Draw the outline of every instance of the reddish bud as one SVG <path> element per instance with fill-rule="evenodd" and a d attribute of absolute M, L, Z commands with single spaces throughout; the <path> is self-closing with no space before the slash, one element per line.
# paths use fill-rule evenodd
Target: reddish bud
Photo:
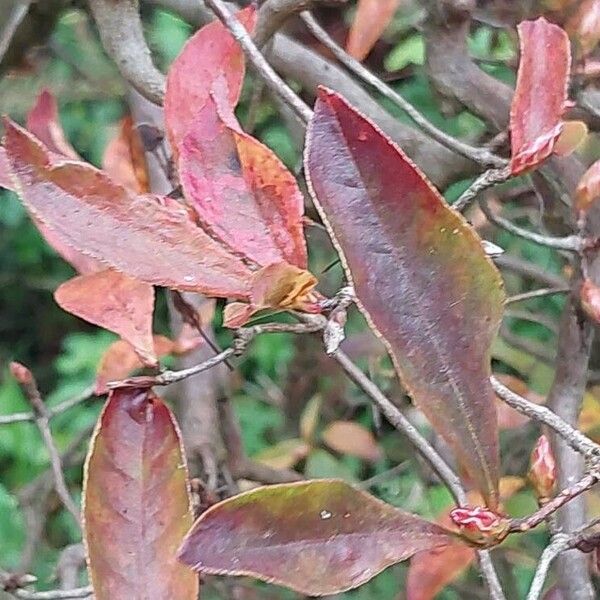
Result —
<path fill-rule="evenodd" d="M 466 507 L 456 508 L 450 512 L 450 517 L 454 524 L 458 526 L 461 535 L 473 544 L 483 547 L 490 547 L 495 545 L 502 541 L 508 533 L 510 524 L 508 519 L 486 508 L 485 507 Z"/>
<path fill-rule="evenodd" d="M 581 286 L 580 293 L 581 305 L 587 316 L 595 322 L 600 323 L 600 288 L 589 279 L 585 279 Z"/>
<path fill-rule="evenodd" d="M 17 381 L 21 385 L 25 385 L 33 383 L 33 376 L 30 370 L 19 362 L 11 362 L 9 367 L 12 375 Z"/>
<path fill-rule="evenodd" d="M 537 494 L 540 501 L 546 501 L 552 494 L 556 480 L 556 464 L 548 438 L 541 434 L 532 452 L 530 462 L 529 479 Z"/>

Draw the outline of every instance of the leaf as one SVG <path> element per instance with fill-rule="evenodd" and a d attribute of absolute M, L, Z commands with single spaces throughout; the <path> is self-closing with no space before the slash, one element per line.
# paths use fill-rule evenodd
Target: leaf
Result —
<path fill-rule="evenodd" d="M 122 339 L 111 344 L 102 357 L 98 368 L 94 393 L 99 396 L 108 392 L 107 383 L 126 378 L 134 371 L 144 366 L 132 345 Z M 181 337 L 175 341 L 161 335 L 153 335 L 154 354 L 159 357 L 173 354 L 177 355 L 184 354 L 196 348 L 201 344 L 202 338 L 198 336 L 192 337 Z"/>
<path fill-rule="evenodd" d="M 84 485 L 84 531 L 90 575 L 96 600 L 113 600 L 119 598 L 154 600 L 176 599 L 196 600 L 198 592 L 198 578 L 176 561 L 176 549 L 192 521 L 187 482 L 187 469 L 178 428 L 171 412 L 151 391 L 130 389 L 112 391 L 97 424 L 86 463 Z"/>
<path fill-rule="evenodd" d="M 143 145 L 138 132 L 134 127 L 132 118 L 128 116 L 121 120 L 118 134 L 109 143 L 105 151 L 103 159 L 103 169 L 112 180 L 137 193 L 147 193 L 150 189 L 146 162 Z"/>
<path fill-rule="evenodd" d="M 406 586 L 406 600 L 433 600 L 439 592 L 452 582 L 475 560 L 476 554 L 474 549 L 460 543 L 453 543 L 448 546 L 430 551 L 417 554 L 412 558 L 407 577 Z"/>
<path fill-rule="evenodd" d="M 575 38 L 579 55 L 586 56 L 594 50 L 600 40 L 600 0 L 583 0 L 576 10 L 569 19 L 565 26 L 566 30 Z"/>
<path fill-rule="evenodd" d="M 451 533 L 439 526 L 394 508 L 340 480 L 316 480 L 289 484 L 261 487 L 218 503 L 202 514 L 186 537 L 179 551 L 180 560 L 202 574 L 247 575 L 284 586 L 310 596 L 320 596 L 342 592 L 356 587 L 367 581 L 392 564 L 405 560 L 417 552 L 445 545 L 452 540 Z"/>
<path fill-rule="evenodd" d="M 80 157 L 66 138 L 59 119 L 57 103 L 55 98 L 48 90 L 44 89 L 39 95 L 34 106 L 27 115 L 26 128 L 44 144 L 50 152 L 76 160 Z"/>
<path fill-rule="evenodd" d="M 493 392 L 490 385 L 490 346 L 501 320 L 504 297 L 501 276 L 486 255 L 475 232 L 463 218 L 447 206 L 440 195 L 402 152 L 371 123 L 336 93 L 321 88 L 309 130 L 305 161 L 309 184 L 314 201 L 340 255 L 349 283 L 353 285 L 359 300 L 358 304 L 371 326 L 385 341 L 404 386 L 435 428 L 448 442 L 493 509 L 497 505 L 498 457 L 498 436 Z"/>
<path fill-rule="evenodd" d="M 585 173 L 579 182 L 576 191 L 576 208 L 580 211 L 587 211 L 591 206 L 600 196 L 600 159 L 591 165 Z"/>
<path fill-rule="evenodd" d="M 322 404 L 322 398 L 319 394 L 315 394 L 306 404 L 300 418 L 299 428 L 302 439 L 308 443 L 312 442 L 318 425 Z"/>
<path fill-rule="evenodd" d="M 99 272 L 78 276 L 62 284 L 55 292 L 55 300 L 64 310 L 99 326 L 115 332 L 133 347 L 143 363 L 149 366 L 156 366 L 157 362 L 152 335 L 152 318 L 154 303 L 154 290 L 152 286 L 112 270 L 105 270 Z"/>
<path fill-rule="evenodd" d="M 330 448 L 339 453 L 358 457 L 368 461 L 377 462 L 382 456 L 381 449 L 373 435 L 368 429 L 356 423 L 349 421 L 335 421 L 328 426 L 324 431 L 322 435 L 323 442 Z"/>
<path fill-rule="evenodd" d="M 19 187 L 18 192 L 23 202 L 36 219 L 55 232 L 64 243 L 102 262 L 106 265 L 147 283 L 183 290 L 196 291 L 212 296 L 244 299 L 248 297 L 247 284 L 251 273 L 244 264 L 195 225 L 184 208 L 174 201 L 147 195 L 137 196 L 112 181 L 100 171 L 83 162 L 51 161 L 49 153 L 27 132 L 7 119 L 5 148 Z"/>
<path fill-rule="evenodd" d="M 564 30 L 541 17 L 534 21 L 524 21 L 518 25 L 521 53 L 516 88 L 511 107 L 510 118 L 511 146 L 511 173 L 516 175 L 539 164 L 551 154 L 563 128 L 562 114 L 566 108 L 571 57 L 568 37 Z"/>
<path fill-rule="evenodd" d="M 400 3 L 400 0 L 359 0 L 353 23 L 350 30 L 346 46 L 347 52 L 361 62 L 368 55 L 391 21 Z"/>
<path fill-rule="evenodd" d="M 223 323 L 225 327 L 235 328 L 243 326 L 255 312 L 266 309 L 296 310 L 315 313 L 320 311 L 314 289 L 317 283 L 316 278 L 309 272 L 286 263 L 275 263 L 256 272 L 253 277 L 250 292 L 250 304 L 230 303 L 225 307 Z"/>
<path fill-rule="evenodd" d="M 7 157 L 5 149 L 0 145 L 0 189 L 3 188 L 9 190 L 14 191 L 14 186 L 12 178 L 10 172 L 11 167 Z"/>
<path fill-rule="evenodd" d="M 208 98 L 192 123 L 180 147 L 179 173 L 185 197 L 196 210 L 202 227 L 223 241 L 229 248 L 261 266 L 267 266 L 273 263 L 287 262 L 301 269 L 307 266 L 306 246 L 302 221 L 304 200 L 294 177 L 272 151 L 257 140 L 242 131 L 226 100 L 227 90 L 221 86 L 225 82 L 221 80 L 214 94 Z"/>
<path fill-rule="evenodd" d="M 564 121 L 561 133 L 556 141 L 553 152 L 559 156 L 567 156 L 573 153 L 585 140 L 588 134 L 588 128 L 584 121 Z"/>
<path fill-rule="evenodd" d="M 312 448 L 302 439 L 295 438 L 281 441 L 274 445 L 264 449 L 253 457 L 258 461 L 275 469 L 289 469 L 295 466 L 301 460 L 307 457 Z"/>
<path fill-rule="evenodd" d="M 175 153 L 179 152 L 179 145 L 188 131 L 192 121 L 208 99 L 213 81 L 218 77 L 224 77 L 227 81 L 229 105 L 235 106 L 239 98 L 244 76 L 244 55 L 239 45 L 218 19 L 201 29 L 189 39 L 182 51 L 172 64 L 168 73 L 164 106 L 166 127 L 170 143 Z M 237 18 L 249 32 L 253 31 L 256 20 L 256 8 L 251 6 L 236 13 Z"/>
<path fill-rule="evenodd" d="M 498 397 L 497 404 L 498 426 L 501 431 L 515 429 L 522 426 L 531 420 L 526 416 L 512 408 Z M 538 404 L 543 404 L 545 399 L 531 390 L 525 382 L 518 378 L 510 375 L 502 374 L 497 374 L 496 377 L 506 386 L 512 391 L 526 398 L 531 402 Z"/>

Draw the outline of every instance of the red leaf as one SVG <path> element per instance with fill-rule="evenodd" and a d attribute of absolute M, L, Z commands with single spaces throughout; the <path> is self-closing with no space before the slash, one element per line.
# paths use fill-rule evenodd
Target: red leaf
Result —
<path fill-rule="evenodd" d="M 498 459 L 498 435 L 493 392 L 490 385 L 490 346 L 501 320 L 504 297 L 501 277 L 482 249 L 481 241 L 466 221 L 446 205 L 442 197 L 402 152 L 371 123 L 336 93 L 321 89 L 310 126 L 306 154 L 306 170 L 313 198 L 344 264 L 348 280 L 354 285 L 361 309 L 372 327 L 383 337 L 405 387 L 439 433 L 444 436 L 491 506 L 497 507 Z"/>
<path fill-rule="evenodd" d="M 406 587 L 406 600 L 433 600 L 437 594 L 458 577 L 475 559 L 475 550 L 461 543 L 454 543 L 448 546 L 430 551 L 417 554 L 412 559 L 408 573 Z"/>
<path fill-rule="evenodd" d="M 111 344 L 102 357 L 97 370 L 96 383 L 94 392 L 97 396 L 108 392 L 107 383 L 126 378 L 134 371 L 144 366 L 132 345 L 122 339 Z M 203 339 L 199 336 L 189 337 L 181 336 L 176 341 L 160 335 L 153 335 L 153 346 L 155 355 L 161 357 L 173 354 L 184 354 L 198 347 Z"/>
<path fill-rule="evenodd" d="M 176 549 L 192 520 L 187 483 L 187 470 L 178 428 L 171 412 L 151 391 L 131 389 L 112 391 L 100 417 L 92 442 L 85 469 L 84 492 L 84 531 L 90 575 L 96 600 L 134 599 L 155 600 L 175 599 L 196 600 L 198 592 L 198 578 L 176 561 Z"/>
<path fill-rule="evenodd" d="M 218 503 L 202 514 L 184 540 L 179 552 L 180 560 L 202 574 L 247 575 L 286 586 L 310 597 L 338 593 L 361 585 L 392 564 L 405 560 L 417 552 L 446 545 L 453 540 L 452 534 L 444 528 L 390 506 L 340 480 L 317 480 L 288 484 L 262 487 Z"/>
<path fill-rule="evenodd" d="M 14 191 L 14 186 L 12 178 L 10 174 L 10 164 L 6 155 L 5 149 L 0 145 L 0 188 L 8 189 L 9 190 Z"/>
<path fill-rule="evenodd" d="M 361 61 L 368 55 L 391 21 L 398 7 L 400 0 L 359 0 L 353 23 L 350 30 L 346 46 L 347 52 L 357 60 Z"/>
<path fill-rule="evenodd" d="M 59 118 L 58 109 L 55 97 L 47 90 L 43 90 L 38 97 L 36 103 L 27 116 L 26 128 L 32 133 L 47 147 L 49 151 L 59 155 L 78 160 L 79 156 L 65 137 Z"/>
<path fill-rule="evenodd" d="M 34 217 L 57 234 L 64 243 L 132 277 L 148 283 L 182 290 L 197 291 L 207 295 L 247 299 L 247 284 L 251 272 L 244 264 L 201 230 L 191 221 L 185 209 L 174 202 L 152 196 L 137 196 L 116 184 L 100 171 L 83 162 L 51 161 L 50 154 L 27 132 L 7 119 L 6 152 L 19 185 L 19 193 L 25 205 Z"/>
<path fill-rule="evenodd" d="M 110 141 L 105 151 L 103 159 L 103 169 L 112 180 L 137 193 L 145 193 L 150 191 L 146 160 L 141 139 L 138 133 L 134 128 L 132 118 L 128 116 L 121 121 L 118 135 Z"/>
<path fill-rule="evenodd" d="M 55 300 L 65 310 L 90 322 L 115 332 L 132 345 L 144 364 L 155 367 L 157 363 L 152 335 L 152 317 L 154 302 L 154 291 L 152 286 L 124 276 L 112 270 L 106 270 L 76 277 L 62 284 L 55 292 Z"/>
<path fill-rule="evenodd" d="M 180 147 L 179 172 L 184 193 L 188 200 L 196 209 L 203 227 L 220 238 L 234 251 L 263 266 L 279 262 L 287 262 L 302 269 L 306 268 L 307 260 L 302 218 L 304 207 L 304 199 L 293 176 L 270 149 L 242 131 L 226 100 L 226 90 L 220 87 L 219 99 L 215 94 L 209 97 L 191 125 Z"/>
<path fill-rule="evenodd" d="M 237 105 L 244 76 L 244 55 L 238 44 L 220 21 L 216 20 L 201 29 L 187 42 L 182 51 L 170 67 L 167 79 L 164 107 L 167 132 L 173 150 L 177 154 L 180 143 L 190 127 L 192 121 L 208 99 L 213 81 L 219 76 L 224 76 L 227 81 L 229 104 L 233 106 Z M 237 13 L 237 18 L 249 32 L 253 31 L 256 20 L 256 10 L 252 5 Z"/>
<path fill-rule="evenodd" d="M 521 55 L 515 92 L 512 103 L 510 117 L 511 143 L 512 147 L 511 170 L 514 175 L 518 174 L 539 164 L 552 153 L 556 142 L 562 131 L 563 125 L 562 117 L 566 106 L 571 58 L 569 39 L 564 30 L 541 17 L 535 21 L 523 21 L 518 27 L 521 49 Z"/>

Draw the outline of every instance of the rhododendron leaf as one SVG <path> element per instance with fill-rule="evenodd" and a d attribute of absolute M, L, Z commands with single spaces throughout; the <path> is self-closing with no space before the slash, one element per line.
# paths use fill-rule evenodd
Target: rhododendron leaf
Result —
<path fill-rule="evenodd" d="M 349 283 L 354 286 L 359 306 L 373 328 L 383 338 L 405 387 L 439 433 L 443 435 L 492 508 L 498 505 L 498 435 L 494 396 L 490 383 L 490 346 L 499 326 L 503 310 L 504 293 L 500 274 L 482 249 L 481 242 L 470 225 L 446 204 L 441 196 L 399 148 L 336 93 L 322 89 L 310 124 L 306 154 L 306 171 L 313 198 L 340 255 Z"/>

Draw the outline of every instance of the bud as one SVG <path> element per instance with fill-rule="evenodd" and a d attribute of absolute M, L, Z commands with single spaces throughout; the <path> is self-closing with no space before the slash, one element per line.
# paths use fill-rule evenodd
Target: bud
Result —
<path fill-rule="evenodd" d="M 27 385 L 33 383 L 33 376 L 30 370 L 19 362 L 11 362 L 9 367 L 12 375 L 17 381 L 21 385 Z"/>
<path fill-rule="evenodd" d="M 509 531 L 510 521 L 506 518 L 486 508 L 485 507 L 466 507 L 456 508 L 450 512 L 450 517 L 454 524 L 458 526 L 461 535 L 473 544 L 483 547 L 490 547 L 499 543 L 505 538 Z"/>
<path fill-rule="evenodd" d="M 540 503 L 547 501 L 551 497 L 556 481 L 556 464 L 548 438 L 542 434 L 538 439 L 536 444 L 532 452 L 530 462 L 529 479 L 538 496 Z"/>

